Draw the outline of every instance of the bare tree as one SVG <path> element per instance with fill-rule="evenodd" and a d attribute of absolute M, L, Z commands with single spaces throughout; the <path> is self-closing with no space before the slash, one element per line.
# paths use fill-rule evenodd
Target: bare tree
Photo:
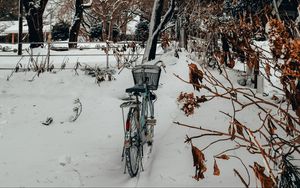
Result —
<path fill-rule="evenodd" d="M 95 21 L 99 22 L 100 20 L 102 23 L 102 36 L 103 40 L 113 40 L 113 27 L 115 26 L 119 27 L 122 33 L 126 35 L 127 26 L 128 22 L 132 20 L 138 13 L 140 9 L 140 3 L 144 2 L 143 1 L 133 0 L 110 0 L 104 1 L 98 0 L 94 0 L 91 10 L 89 15 L 93 17 Z"/>
<path fill-rule="evenodd" d="M 17 20 L 18 16 L 18 0 L 9 0 L 11 1 L 4 0 L 0 0 L 0 20 Z"/>
<path fill-rule="evenodd" d="M 100 0 L 93 0 L 91 7 L 83 10 L 82 15 L 80 31 L 85 36 L 89 37 L 90 29 L 93 25 L 101 25 L 102 27 L 101 38 L 104 40 L 113 40 L 113 27 L 117 26 L 120 30 L 122 34 L 126 34 L 127 28 L 127 24 L 131 21 L 138 16 L 143 19 L 150 20 L 151 13 L 153 2 L 155 0 L 108 0 L 104 1 Z M 57 3 L 59 9 L 57 19 L 62 20 L 66 20 L 70 21 L 69 15 L 74 14 L 76 7 L 76 2 L 73 0 L 58 0 Z"/>

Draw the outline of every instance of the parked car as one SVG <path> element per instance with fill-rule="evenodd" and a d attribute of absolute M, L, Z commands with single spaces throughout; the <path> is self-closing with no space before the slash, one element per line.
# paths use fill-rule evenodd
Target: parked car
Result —
<path fill-rule="evenodd" d="M 50 48 L 51 50 L 60 51 L 68 51 L 69 49 L 68 41 L 53 41 L 53 43 L 52 43 Z"/>

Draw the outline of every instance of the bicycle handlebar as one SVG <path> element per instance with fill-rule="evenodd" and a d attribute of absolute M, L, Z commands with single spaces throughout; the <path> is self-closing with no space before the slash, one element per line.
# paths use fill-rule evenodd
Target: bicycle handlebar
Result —
<path fill-rule="evenodd" d="M 166 66 L 163 62 L 164 61 L 160 60 L 158 61 L 153 65 L 159 66 L 158 65 L 160 62 L 160 66 L 158 67 L 162 67 L 165 73 L 166 73 L 166 68 L 165 70 Z"/>
<path fill-rule="evenodd" d="M 120 74 L 123 70 L 124 68 L 131 69 L 135 67 L 131 64 L 133 63 L 125 62 L 122 66 L 122 67 L 118 74 Z M 162 62 L 164 61 L 161 60 L 157 61 L 154 65 L 164 68 L 163 69 L 166 74 L 167 73 L 165 67 L 166 69 L 166 65 Z M 161 63 L 160 64 L 160 65 L 157 64 Z"/>

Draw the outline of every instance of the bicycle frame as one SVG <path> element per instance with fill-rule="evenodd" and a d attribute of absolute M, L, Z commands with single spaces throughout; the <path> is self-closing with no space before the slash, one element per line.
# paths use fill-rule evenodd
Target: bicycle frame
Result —
<path fill-rule="evenodd" d="M 150 117 L 154 117 L 154 106 L 153 102 L 150 98 L 150 90 L 147 89 L 147 86 L 146 88 L 146 92 L 144 93 L 140 93 L 143 95 L 141 96 L 142 98 L 141 108 L 142 107 L 140 118 L 140 126 L 141 124 L 144 129 L 145 127 L 146 121 L 145 117 L 148 117 L 148 108 L 149 106 Z"/>
<path fill-rule="evenodd" d="M 149 89 L 148 90 L 145 84 L 144 86 L 146 90 L 146 91 L 142 93 L 139 94 L 141 94 L 140 98 L 138 95 L 135 95 L 135 101 L 133 102 L 125 102 L 120 105 L 121 109 L 122 107 L 122 111 L 124 130 L 124 134 L 126 134 L 126 126 L 124 112 L 123 108 L 127 108 L 132 107 L 136 108 L 138 113 L 138 131 L 140 136 L 142 132 L 142 131 L 146 131 L 146 127 L 147 119 L 145 119 L 149 117 L 153 118 L 154 116 L 154 103 L 151 99 L 151 93 Z M 143 145 L 145 144 L 145 140 L 144 139 L 143 142 L 140 144 Z M 126 135 L 124 135 L 124 138 L 126 138 Z M 141 97 L 141 103 L 140 101 L 139 97 L 140 99 Z"/>
<path fill-rule="evenodd" d="M 122 159 L 126 158 L 124 173 L 126 173 L 126 166 L 128 169 L 128 171 L 131 177 L 135 177 L 138 172 L 139 167 L 143 168 L 142 159 L 144 156 L 144 144 L 147 143 L 150 148 L 149 153 L 150 154 L 152 150 L 152 146 L 154 134 L 154 125 L 156 124 L 156 120 L 154 117 L 154 104 L 156 100 L 156 95 L 151 91 L 157 89 L 160 73 L 161 69 L 154 68 L 150 71 L 149 71 L 152 67 L 147 66 L 142 68 L 138 67 L 133 73 L 135 85 L 134 87 L 126 89 L 126 93 L 130 93 L 129 101 L 125 102 L 121 104 L 123 120 L 124 128 L 124 143 L 122 155 Z M 129 108 L 127 118 L 125 123 L 124 112 L 124 108 Z M 131 99 L 132 94 L 136 97 Z M 148 69 L 149 72 L 145 72 L 145 69 Z M 134 166 L 138 163 L 138 167 Z"/>

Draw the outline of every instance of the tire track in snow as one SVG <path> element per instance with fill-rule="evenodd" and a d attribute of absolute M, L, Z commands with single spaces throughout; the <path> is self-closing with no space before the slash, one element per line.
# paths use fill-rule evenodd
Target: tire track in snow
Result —
<path fill-rule="evenodd" d="M 80 183 L 80 187 L 83 187 L 84 185 L 82 179 L 82 177 L 79 171 L 76 169 L 72 167 L 71 167 L 74 172 L 78 175 L 78 179 Z"/>

